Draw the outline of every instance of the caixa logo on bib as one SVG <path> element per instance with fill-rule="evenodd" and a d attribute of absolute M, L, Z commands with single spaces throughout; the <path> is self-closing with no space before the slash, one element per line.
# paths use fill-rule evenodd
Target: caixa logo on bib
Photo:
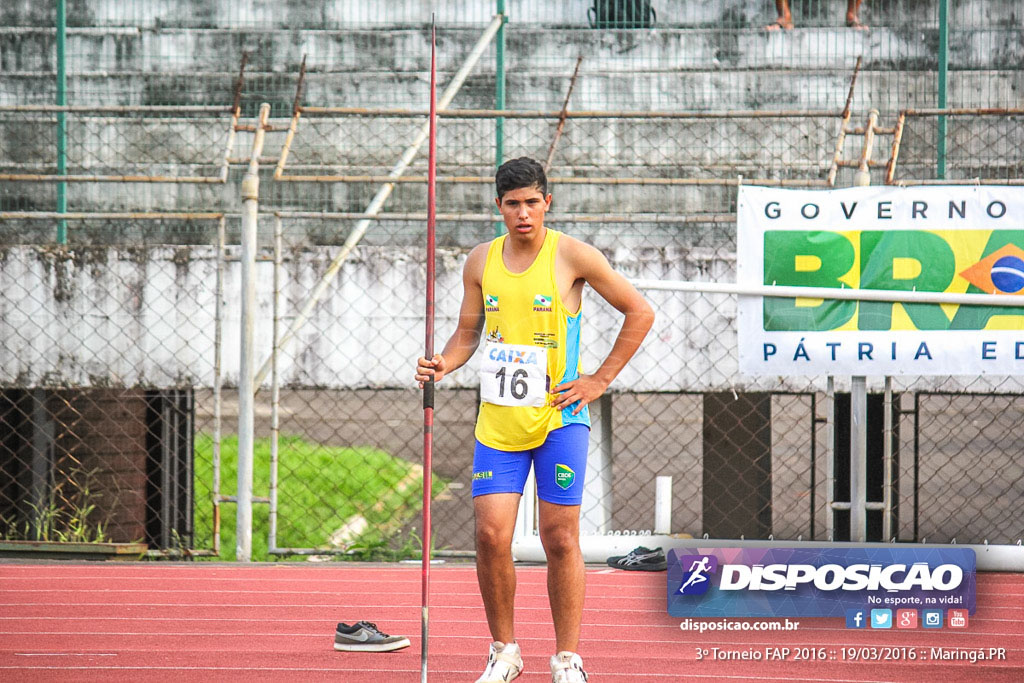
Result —
<path fill-rule="evenodd" d="M 763 617 L 802 616 L 841 617 L 852 608 L 962 608 L 973 614 L 975 607 L 975 555 L 972 549 L 905 547 L 876 548 L 715 548 L 686 547 L 669 550 L 668 558 L 668 613 L 676 617 Z"/>

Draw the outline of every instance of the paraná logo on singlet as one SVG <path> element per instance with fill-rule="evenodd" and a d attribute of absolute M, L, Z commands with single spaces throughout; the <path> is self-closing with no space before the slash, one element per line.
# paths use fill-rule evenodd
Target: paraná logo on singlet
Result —
<path fill-rule="evenodd" d="M 552 297 L 536 293 L 533 304 L 533 310 L 536 312 L 552 312 Z"/>
<path fill-rule="evenodd" d="M 573 485 L 575 478 L 575 474 L 573 470 L 567 466 L 562 464 L 556 464 L 555 482 L 561 489 L 568 489 Z"/>
<path fill-rule="evenodd" d="M 497 296 L 487 295 L 485 297 L 485 312 L 499 312 L 499 300 Z"/>

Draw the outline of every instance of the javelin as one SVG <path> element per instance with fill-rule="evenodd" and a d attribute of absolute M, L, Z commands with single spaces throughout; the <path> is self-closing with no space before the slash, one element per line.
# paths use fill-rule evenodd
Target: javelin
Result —
<path fill-rule="evenodd" d="M 425 358 L 432 359 L 434 354 L 434 292 L 435 270 L 436 177 L 436 29 L 432 18 L 429 125 L 429 153 L 428 157 L 426 303 Z M 434 381 L 432 377 L 423 384 L 424 427 L 423 484 L 422 586 L 421 659 L 421 683 L 427 683 L 429 573 L 431 557 L 431 519 L 430 510 L 431 502 L 434 393 Z"/>

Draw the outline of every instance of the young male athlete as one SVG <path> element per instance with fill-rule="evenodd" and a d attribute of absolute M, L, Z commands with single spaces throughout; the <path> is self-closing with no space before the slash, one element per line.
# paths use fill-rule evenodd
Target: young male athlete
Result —
<path fill-rule="evenodd" d="M 531 462 L 534 466 L 538 490 L 540 536 L 548 561 L 547 588 L 556 637 L 556 654 L 549 660 L 554 683 L 583 683 L 587 678 L 577 651 L 584 596 L 584 566 L 579 544 L 579 520 L 590 428 L 588 404 L 600 397 L 636 351 L 655 319 L 651 307 L 625 278 L 614 271 L 599 250 L 543 225 L 551 200 L 543 167 L 525 156 L 503 164 L 496 173 L 497 202 L 508 233 L 471 250 L 463 272 L 464 294 L 457 328 L 439 355 L 417 360 L 417 381 L 438 380 L 465 364 L 479 346 L 482 330 L 487 333 L 480 374 L 482 400 L 476 426 L 472 489 L 476 522 L 477 575 L 492 638 L 487 665 L 477 683 L 510 681 L 519 675 L 524 664 L 512 629 L 516 579 L 510 550 L 514 524 Z M 580 368 L 581 303 L 585 283 L 626 316 L 607 359 L 594 373 L 583 375 Z"/>

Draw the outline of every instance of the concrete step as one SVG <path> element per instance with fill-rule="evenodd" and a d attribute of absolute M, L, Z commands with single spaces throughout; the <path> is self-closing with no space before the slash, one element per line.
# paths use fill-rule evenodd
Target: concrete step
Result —
<path fill-rule="evenodd" d="M 937 27 L 908 31 L 903 28 L 877 27 L 869 33 L 840 28 L 799 29 L 788 32 L 768 32 L 761 29 L 669 29 L 609 32 L 551 29 L 511 32 L 507 35 L 506 70 L 570 76 L 578 55 L 585 55 L 582 73 L 615 73 L 652 70 L 815 69 L 850 71 L 858 56 L 863 54 L 866 69 L 932 69 L 937 62 Z M 296 72 L 304 54 L 310 70 L 328 72 L 421 72 L 429 70 L 429 29 L 421 28 L 388 30 L 281 30 L 273 32 L 238 29 L 136 29 L 94 27 L 69 31 L 67 50 L 71 72 L 148 72 L 177 73 L 236 69 L 243 51 L 249 51 L 252 70 Z M 990 28 L 953 32 L 949 38 L 950 69 L 1016 69 L 1024 59 L 1024 28 Z M 56 36 L 53 30 L 0 29 L 0 72 L 53 70 Z M 439 33 L 439 69 L 455 70 L 479 38 L 479 28 L 453 28 Z M 482 70 L 494 72 L 494 47 L 482 58 Z"/>
<path fill-rule="evenodd" d="M 707 169 L 729 169 L 752 165 L 767 168 L 820 161 L 830 156 L 840 122 L 838 117 L 762 118 L 695 120 L 570 119 L 564 127 L 556 154 L 556 164 L 573 167 L 585 173 L 604 167 L 701 167 Z M 152 166 L 218 166 L 223 157 L 231 122 L 227 116 L 196 119 L 87 115 L 74 113 L 67 116 L 69 136 L 69 172 Z M 387 173 L 423 125 L 421 118 L 320 118 L 301 118 L 288 160 L 289 173 Z M 55 115 L 0 114 L 0 163 L 14 163 L 28 169 L 55 164 L 56 132 Z M 489 168 L 493 161 L 494 119 L 443 119 L 439 127 L 439 164 L 454 174 L 466 175 L 472 167 Z M 505 124 L 506 149 L 545 159 L 558 123 L 549 119 L 508 119 Z M 263 155 L 276 160 L 283 146 L 285 133 L 277 131 L 266 135 Z M 238 134 L 230 154 L 234 158 L 247 158 L 251 143 L 251 134 Z M 279 129 L 288 127 L 287 119 L 273 119 L 270 124 Z"/>
<path fill-rule="evenodd" d="M 573 110 L 620 110 L 717 111 L 730 109 L 757 110 L 842 110 L 849 87 L 849 74 L 831 71 L 773 71 L 753 70 L 725 72 L 669 72 L 581 75 L 572 98 Z M 80 105 L 193 104 L 230 106 L 237 73 L 219 72 L 168 75 L 156 73 L 111 74 L 98 72 L 68 76 L 69 102 Z M 303 101 L 308 106 L 406 107 L 425 110 L 429 81 L 427 74 L 313 74 L 308 76 Z M 859 110 L 872 106 L 891 116 L 903 108 L 934 107 L 937 96 L 935 71 L 867 71 L 859 75 L 854 104 Z M 948 105 L 955 107 L 1015 106 L 1024 87 L 1024 70 L 954 71 L 949 74 Z M 555 111 L 561 108 L 567 86 L 566 78 L 518 71 L 507 76 L 507 104 L 510 108 Z M 289 115 L 295 92 L 295 74 L 261 73 L 247 76 L 244 94 L 246 116 L 254 115 L 260 101 L 271 102 L 274 116 Z M 54 102 L 55 85 L 52 73 L 5 73 L 0 88 L 0 105 Z M 462 108 L 492 108 L 494 103 L 493 74 L 481 73 L 469 77 L 452 106 Z M 449 75 L 440 75 L 442 84 Z"/>
<path fill-rule="evenodd" d="M 220 27 L 226 28 L 247 26 L 265 29 L 332 28 L 351 26 L 393 27 L 430 24 L 432 13 L 440 26 L 485 24 L 496 10 L 495 0 L 389 0 L 385 3 L 369 3 L 357 0 L 308 0 L 304 2 L 269 3 L 264 0 L 238 0 L 230 3 L 213 0 L 132 0 L 91 0 L 87 3 L 76 3 L 68 9 L 69 26 Z M 761 27 L 774 18 L 771 3 L 753 3 L 748 0 L 711 0 L 689 3 L 654 0 L 658 27 L 703 26 Z M 587 9 L 593 5 L 592 0 L 566 0 L 555 2 L 521 0 L 507 3 L 511 25 L 544 26 L 587 26 Z M 937 22 L 935 3 L 908 0 L 864 4 L 861 18 L 873 27 L 903 23 L 914 27 Z M 991 0 L 985 3 L 983 15 L 973 3 L 951 3 L 949 19 L 952 26 L 972 26 L 983 20 L 988 23 L 1014 26 L 1020 21 L 1019 6 L 1014 0 Z M 4 0 L 3 23 L 14 26 L 45 26 L 54 24 L 54 6 L 34 0 Z M 842 10 L 826 2 L 793 0 L 793 11 L 797 26 L 837 26 L 843 24 Z"/>

